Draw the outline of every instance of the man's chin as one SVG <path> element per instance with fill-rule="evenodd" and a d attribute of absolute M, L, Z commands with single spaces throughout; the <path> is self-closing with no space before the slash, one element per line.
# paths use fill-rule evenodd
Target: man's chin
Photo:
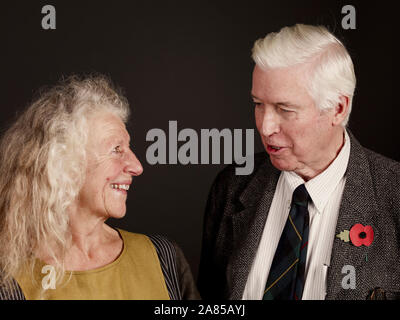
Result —
<path fill-rule="evenodd" d="M 273 166 L 277 169 L 281 171 L 291 171 L 295 170 L 295 167 L 291 164 L 286 161 L 285 160 L 276 158 L 277 157 L 270 156 L 270 159 Z"/>

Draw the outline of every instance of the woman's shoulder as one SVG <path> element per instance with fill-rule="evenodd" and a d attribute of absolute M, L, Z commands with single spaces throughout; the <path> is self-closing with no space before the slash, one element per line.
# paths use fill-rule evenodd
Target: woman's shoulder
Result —
<path fill-rule="evenodd" d="M 176 242 L 160 235 L 152 235 L 148 237 L 152 242 L 157 252 L 171 298 L 172 299 L 183 300 L 196 300 L 201 298 L 196 287 L 190 267 L 185 257 L 183 252 Z"/>
<path fill-rule="evenodd" d="M 118 229 L 118 233 L 119 232 L 124 242 L 124 245 L 129 249 L 141 247 L 142 248 L 147 247 L 148 249 L 155 250 L 157 254 L 160 261 L 161 265 L 165 264 L 167 266 L 171 265 L 176 263 L 177 251 L 180 250 L 174 241 L 170 240 L 164 236 L 158 235 L 149 235 L 138 233 L 130 232 L 122 229 Z"/>
<path fill-rule="evenodd" d="M 0 300 L 24 300 L 26 299 L 20 287 L 15 279 L 11 279 L 5 283 L 0 283 Z"/>
<path fill-rule="evenodd" d="M 121 229 L 118 230 L 124 242 L 132 243 L 133 242 L 140 244 L 145 242 L 150 243 L 154 246 L 158 254 L 162 254 L 163 255 L 167 254 L 171 254 L 175 255 L 176 250 L 178 245 L 173 241 L 163 236 L 159 235 L 150 235 L 139 233 L 132 232 Z"/>
<path fill-rule="evenodd" d="M 176 242 L 164 236 L 158 235 L 147 235 L 138 233 L 134 233 L 119 229 L 122 236 L 129 241 L 136 241 L 139 239 L 145 239 L 151 243 L 157 254 L 167 287 L 171 299 L 175 300 L 188 299 L 200 299 L 189 265 L 181 249 Z"/>
<path fill-rule="evenodd" d="M 169 294 L 171 299 L 176 300 L 183 299 L 180 291 L 178 270 L 177 265 L 177 247 L 175 243 L 165 237 L 158 235 L 148 235 L 137 233 L 129 232 L 124 230 L 118 229 L 125 242 L 127 242 L 127 246 L 130 246 L 130 243 L 135 242 L 135 245 L 141 245 L 145 242 L 152 245 L 155 250 L 157 254 L 160 265 L 167 287 Z"/>

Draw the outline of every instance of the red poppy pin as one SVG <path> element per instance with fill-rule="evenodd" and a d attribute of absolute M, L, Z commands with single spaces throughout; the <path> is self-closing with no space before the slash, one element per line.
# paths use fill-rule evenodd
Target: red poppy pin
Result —
<path fill-rule="evenodd" d="M 345 242 L 347 242 L 351 241 L 352 244 L 358 247 L 362 245 L 369 246 L 372 244 L 374 237 L 374 232 L 372 227 L 368 225 L 366 226 L 361 225 L 363 224 L 356 224 L 349 230 L 351 231 L 345 230 L 336 235 L 338 238 Z"/>

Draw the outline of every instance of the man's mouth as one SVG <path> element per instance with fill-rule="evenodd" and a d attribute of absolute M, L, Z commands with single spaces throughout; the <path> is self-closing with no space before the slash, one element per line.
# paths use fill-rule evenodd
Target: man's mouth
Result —
<path fill-rule="evenodd" d="M 282 152 L 285 148 L 286 147 L 282 147 L 271 145 L 268 144 L 267 147 L 267 152 L 270 154 L 277 154 Z"/>

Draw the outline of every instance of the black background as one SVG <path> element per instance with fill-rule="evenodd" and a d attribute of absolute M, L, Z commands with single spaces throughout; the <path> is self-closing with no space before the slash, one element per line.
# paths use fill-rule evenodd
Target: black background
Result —
<path fill-rule="evenodd" d="M 328 26 L 347 46 L 354 62 L 358 81 L 349 128 L 364 146 L 400 162 L 399 134 L 397 128 L 399 110 L 394 98 L 394 66 L 395 46 L 398 36 L 396 12 L 390 2 L 344 1 L 146 1 L 65 1 L 16 1 L 1 4 L 0 34 L 1 38 L 0 60 L 1 66 L 1 107 L 0 129 L 2 133 L 19 111 L 27 105 L 40 87 L 54 84 L 63 74 L 99 72 L 108 75 L 115 83 L 123 88 L 131 105 L 132 116 L 128 126 L 132 139 L 135 152 L 144 167 L 143 175 L 135 179 L 128 198 L 127 216 L 120 221 L 109 221 L 113 225 L 134 232 L 163 235 L 174 240 L 182 247 L 196 277 L 199 259 L 203 213 L 209 189 L 216 174 L 225 165 L 149 165 L 146 161 L 146 149 L 152 142 L 146 142 L 146 133 L 153 128 L 161 128 L 168 133 L 168 120 L 178 120 L 178 129 L 193 128 L 199 133 L 201 128 L 254 128 L 253 109 L 250 98 L 252 63 L 250 52 L 255 40 L 284 26 L 298 23 L 321 24 Z M 356 7 L 357 30 L 345 30 L 341 28 L 342 6 L 352 4 Z M 57 30 L 43 30 L 41 8 L 48 3 L 56 7 Z M 255 149 L 261 151 L 262 147 L 256 132 Z"/>

